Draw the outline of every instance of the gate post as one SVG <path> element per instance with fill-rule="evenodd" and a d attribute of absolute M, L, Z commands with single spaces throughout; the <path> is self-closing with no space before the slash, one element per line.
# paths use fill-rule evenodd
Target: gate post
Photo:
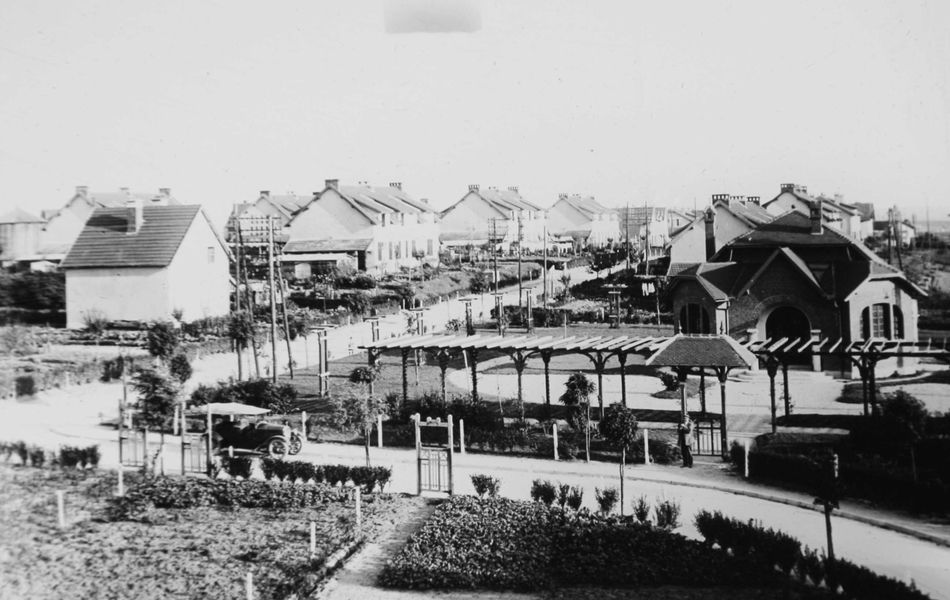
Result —
<path fill-rule="evenodd" d="M 649 429 L 643 429 L 644 451 L 644 464 L 650 464 L 649 443 Z"/>
<path fill-rule="evenodd" d="M 453 469 L 454 440 L 453 415 L 447 415 L 448 429 L 448 449 L 447 456 L 448 464 L 449 494 L 450 496 L 454 494 Z"/>
<path fill-rule="evenodd" d="M 181 422 L 180 426 L 181 440 L 181 466 L 182 476 L 186 476 L 186 442 L 187 434 L 185 414 L 185 409 L 186 405 L 184 401 L 181 403 L 180 414 Z"/>
<path fill-rule="evenodd" d="M 417 459 L 417 495 L 421 495 L 422 491 L 422 473 L 421 454 L 422 450 L 421 445 L 420 416 L 417 412 L 412 419 L 414 423 L 415 433 L 415 443 Z"/>

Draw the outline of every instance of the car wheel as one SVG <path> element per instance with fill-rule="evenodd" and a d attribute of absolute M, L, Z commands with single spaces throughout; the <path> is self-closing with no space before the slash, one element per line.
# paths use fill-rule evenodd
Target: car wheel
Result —
<path fill-rule="evenodd" d="M 267 453 L 271 458 L 282 459 L 286 457 L 289 450 L 287 442 L 282 438 L 274 437 L 267 444 Z"/>
<path fill-rule="evenodd" d="M 291 438 L 289 445 L 289 454 L 294 455 L 298 454 L 302 448 L 302 440 L 298 437 L 295 436 Z"/>

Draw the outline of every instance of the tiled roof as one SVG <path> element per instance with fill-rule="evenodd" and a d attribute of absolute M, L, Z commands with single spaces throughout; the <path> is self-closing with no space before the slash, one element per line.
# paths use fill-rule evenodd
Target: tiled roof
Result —
<path fill-rule="evenodd" d="M 830 227 L 823 227 L 822 234 L 812 234 L 810 217 L 800 212 L 793 210 L 777 217 L 773 220 L 750 231 L 741 235 L 727 244 L 727 246 L 843 246 L 853 244 L 853 240 L 848 239 Z"/>
<path fill-rule="evenodd" d="M 148 205 L 157 200 L 167 200 L 167 205 L 180 205 L 180 203 L 169 195 L 167 198 L 158 193 L 134 192 L 128 192 L 121 191 L 117 192 L 94 192 L 89 194 L 88 198 L 95 206 L 109 208 L 124 208 L 130 199 L 137 199 L 142 200 L 143 204 Z"/>
<path fill-rule="evenodd" d="M 741 219 L 747 221 L 753 226 L 757 226 L 771 221 L 775 217 L 770 212 L 760 206 L 753 203 L 731 202 L 727 204 L 719 202 L 714 206 L 718 209 L 725 208 Z"/>
<path fill-rule="evenodd" d="M 31 214 L 17 207 L 0 216 L 0 224 L 43 223 L 45 223 L 44 219 Z"/>
<path fill-rule="evenodd" d="M 434 212 L 428 204 L 415 200 L 396 186 L 386 186 L 372 187 L 367 185 L 357 186 L 341 186 L 334 188 L 337 193 L 370 220 L 375 222 L 375 215 L 383 213 L 389 214 L 398 212 L 411 214 L 430 213 Z"/>
<path fill-rule="evenodd" d="M 99 208 L 95 209 L 61 265 L 61 268 L 138 267 L 164 267 L 170 264 L 195 217 L 201 209 L 200 206 L 143 206 L 143 222 L 138 232 L 128 233 L 129 221 L 134 216 L 131 208 Z"/>
<path fill-rule="evenodd" d="M 603 206 L 592 197 L 584 197 L 577 195 L 561 198 L 557 202 L 565 202 L 579 211 L 587 217 L 592 220 L 601 214 L 617 214 L 616 210 Z"/>
<path fill-rule="evenodd" d="M 679 263 L 671 263 L 667 275 L 671 277 L 679 274 L 689 269 L 697 266 L 702 263 Z"/>
<path fill-rule="evenodd" d="M 714 366 L 748 368 L 757 362 L 756 357 L 748 350 L 731 337 L 723 335 L 688 335 L 678 334 L 670 342 L 645 361 L 647 365 L 681 367 L 710 367 Z"/>
<path fill-rule="evenodd" d="M 511 190 L 500 190 L 492 188 L 486 188 L 477 190 L 478 194 L 489 203 L 494 205 L 501 211 L 505 213 L 512 210 L 519 211 L 542 211 L 542 208 L 524 199 L 517 191 Z"/>
<path fill-rule="evenodd" d="M 284 254 L 326 252 L 364 251 L 368 249 L 372 241 L 371 239 L 329 239 L 325 240 L 296 240 L 288 242 L 283 249 Z"/>
<path fill-rule="evenodd" d="M 874 206 L 872 203 L 855 203 L 854 205 L 856 209 L 857 209 L 861 216 L 861 221 L 866 221 L 873 220 L 875 215 Z"/>

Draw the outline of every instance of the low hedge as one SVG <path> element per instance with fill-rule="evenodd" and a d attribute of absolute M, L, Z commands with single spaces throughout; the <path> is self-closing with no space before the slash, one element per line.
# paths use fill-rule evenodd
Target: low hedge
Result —
<path fill-rule="evenodd" d="M 148 479 L 128 490 L 125 496 L 114 499 L 111 514 L 113 519 L 132 519 L 149 507 L 182 509 L 220 505 L 248 508 L 265 508 L 296 509 L 317 506 L 332 502 L 345 502 L 351 497 L 348 489 L 322 485 L 298 485 L 265 481 L 253 481 L 213 480 L 198 478 L 179 478 L 157 477 Z"/>
<path fill-rule="evenodd" d="M 625 587 L 671 585 L 710 586 L 758 586 L 777 587 L 781 582 L 779 574 L 747 558 L 729 556 L 680 535 L 637 523 L 632 518 L 604 517 L 583 509 L 576 511 L 537 502 L 521 502 L 500 498 L 481 499 L 460 495 L 441 505 L 420 531 L 413 535 L 400 553 L 385 566 L 379 580 L 382 586 L 417 589 L 447 588 L 466 589 L 510 589 L 524 591 L 537 591 L 559 586 L 591 585 Z"/>
<path fill-rule="evenodd" d="M 929 597 L 915 588 L 895 579 L 877 574 L 870 570 L 842 559 L 830 560 L 826 557 L 819 557 L 815 551 L 807 549 L 803 552 L 799 540 L 779 531 L 764 528 L 753 520 L 746 522 L 724 516 L 721 512 L 702 510 L 695 517 L 695 526 L 708 546 L 718 545 L 722 552 L 731 551 L 733 555 L 753 557 L 771 568 L 777 568 L 788 577 L 794 572 L 803 583 L 810 579 L 813 585 L 818 586 L 824 581 L 828 587 L 841 587 L 844 597 L 855 599 L 921 600 Z"/>
<path fill-rule="evenodd" d="M 261 466 L 265 479 L 269 481 L 276 479 L 281 482 L 286 480 L 292 483 L 299 482 L 325 483 L 331 486 L 344 485 L 351 480 L 354 486 L 359 486 L 364 492 L 369 493 L 382 490 L 391 478 L 391 469 L 383 467 L 335 465 L 315 465 L 306 461 L 280 460 L 264 457 L 261 461 Z"/>

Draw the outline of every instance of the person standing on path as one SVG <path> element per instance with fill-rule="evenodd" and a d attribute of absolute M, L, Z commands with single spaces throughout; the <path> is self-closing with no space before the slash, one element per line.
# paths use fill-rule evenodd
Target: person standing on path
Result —
<path fill-rule="evenodd" d="M 683 462 L 682 467 L 686 467 L 693 468 L 693 462 L 692 452 L 693 442 L 693 425 L 688 415 L 686 415 L 683 420 L 678 429 L 679 437 L 679 443 L 682 455 Z"/>

